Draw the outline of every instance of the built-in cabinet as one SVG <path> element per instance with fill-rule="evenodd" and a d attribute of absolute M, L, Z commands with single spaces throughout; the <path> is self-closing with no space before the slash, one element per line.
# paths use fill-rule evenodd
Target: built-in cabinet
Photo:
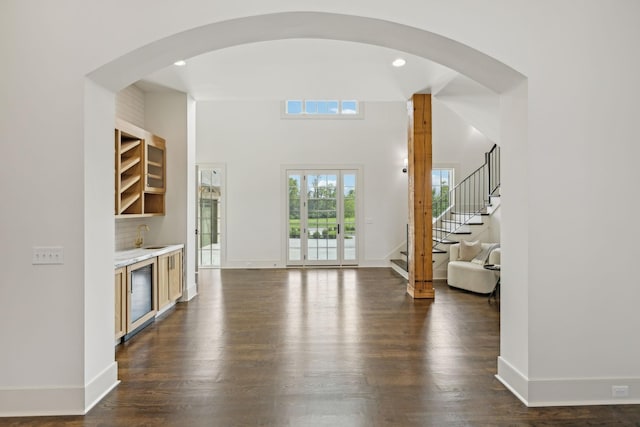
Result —
<path fill-rule="evenodd" d="M 166 141 L 162 138 L 132 124 L 118 119 L 116 123 L 115 134 L 115 216 L 148 216 L 165 215 L 166 166 Z"/>
<path fill-rule="evenodd" d="M 182 250 L 163 255 L 158 257 L 158 284 L 157 301 L 158 311 L 170 303 L 179 299 L 182 295 Z"/>
<path fill-rule="evenodd" d="M 115 271 L 115 338 L 118 339 L 125 335 L 127 330 L 127 311 L 126 294 L 127 290 L 126 277 L 126 268 L 117 268 Z"/>
<path fill-rule="evenodd" d="M 160 312 L 170 304 L 175 302 L 182 296 L 183 280 L 183 249 L 178 249 L 123 266 L 115 269 L 115 340 L 127 339 L 145 326 Z"/>

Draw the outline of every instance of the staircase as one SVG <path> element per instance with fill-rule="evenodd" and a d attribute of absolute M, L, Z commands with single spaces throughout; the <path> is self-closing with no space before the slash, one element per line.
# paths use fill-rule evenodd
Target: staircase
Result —
<path fill-rule="evenodd" d="M 452 244 L 457 243 L 461 240 L 475 240 L 481 237 L 482 233 L 488 229 L 484 218 L 492 214 L 499 207 L 500 171 L 500 148 L 495 144 L 490 151 L 485 154 L 485 162 L 446 194 L 433 201 L 433 210 L 440 213 L 432 222 L 434 277 L 436 269 L 444 264 L 445 268 L 448 261 L 448 247 Z M 395 259 L 391 259 L 391 267 L 400 274 L 408 279 L 408 247 Z M 407 243 L 408 241 L 408 224 L 407 226 Z"/>

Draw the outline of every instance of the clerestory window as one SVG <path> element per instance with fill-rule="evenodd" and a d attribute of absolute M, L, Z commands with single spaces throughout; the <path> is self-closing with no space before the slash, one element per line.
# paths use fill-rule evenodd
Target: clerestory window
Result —
<path fill-rule="evenodd" d="M 298 99 L 296 100 L 288 100 L 284 101 L 283 116 L 287 118 L 362 118 L 362 108 L 360 102 L 356 100 L 328 100 L 306 99 Z"/>

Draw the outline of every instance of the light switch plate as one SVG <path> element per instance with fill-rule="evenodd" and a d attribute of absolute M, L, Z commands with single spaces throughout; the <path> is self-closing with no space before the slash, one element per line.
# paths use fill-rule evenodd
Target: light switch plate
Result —
<path fill-rule="evenodd" d="M 33 265 L 52 264 L 64 264 L 64 256 L 63 247 L 55 246 L 57 247 L 33 247 L 32 263 Z"/>

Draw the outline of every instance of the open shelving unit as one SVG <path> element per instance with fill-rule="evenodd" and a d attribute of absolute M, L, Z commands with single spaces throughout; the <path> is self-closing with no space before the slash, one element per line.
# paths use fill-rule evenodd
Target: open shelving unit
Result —
<path fill-rule="evenodd" d="M 166 144 L 164 139 L 123 120 L 117 120 L 115 132 L 115 215 L 119 217 L 165 215 L 166 168 Z"/>

